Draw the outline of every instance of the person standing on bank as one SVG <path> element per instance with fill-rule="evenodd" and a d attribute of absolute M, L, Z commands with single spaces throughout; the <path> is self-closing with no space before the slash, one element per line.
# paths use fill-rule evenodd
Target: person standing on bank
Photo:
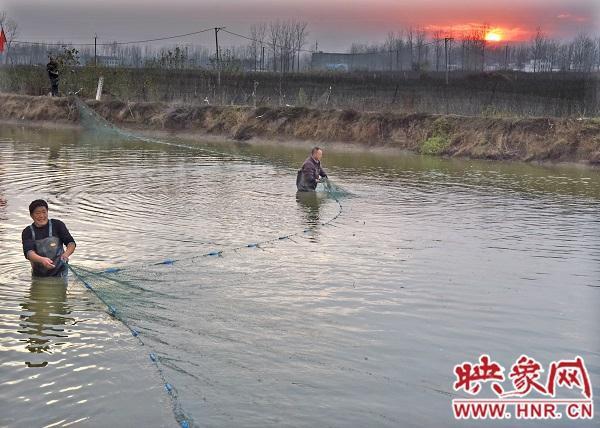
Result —
<path fill-rule="evenodd" d="M 298 191 L 315 191 L 317 185 L 320 177 L 327 178 L 327 175 L 321 166 L 321 161 L 323 154 L 321 147 L 314 147 L 311 151 L 311 155 L 306 159 L 297 174 L 296 185 Z"/>
<path fill-rule="evenodd" d="M 32 268 L 32 277 L 66 277 L 68 272 L 67 261 L 76 249 L 76 243 L 65 225 L 62 221 L 48 218 L 48 204 L 43 200 L 35 200 L 29 206 L 29 210 L 33 223 L 22 231 L 22 237 L 23 251 L 26 258 L 30 261 Z"/>
<path fill-rule="evenodd" d="M 51 93 L 54 98 L 59 96 L 58 88 L 59 80 L 59 69 L 58 64 L 52 56 L 49 56 L 49 61 L 47 65 L 47 70 L 51 85 Z"/>

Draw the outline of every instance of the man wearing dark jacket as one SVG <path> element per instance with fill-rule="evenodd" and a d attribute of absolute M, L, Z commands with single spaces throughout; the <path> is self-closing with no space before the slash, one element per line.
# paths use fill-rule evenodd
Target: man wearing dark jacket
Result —
<path fill-rule="evenodd" d="M 47 65 L 47 70 L 48 74 L 51 84 L 51 90 L 52 96 L 59 96 L 58 88 L 59 78 L 59 68 L 57 63 L 51 55 L 49 61 Z"/>
<path fill-rule="evenodd" d="M 327 175 L 321 166 L 320 162 L 323 155 L 322 149 L 318 147 L 314 147 L 311 152 L 311 154 L 304 162 L 300 170 L 298 171 L 297 176 L 296 183 L 298 191 L 315 191 L 317 185 L 320 177 L 327 178 Z"/>

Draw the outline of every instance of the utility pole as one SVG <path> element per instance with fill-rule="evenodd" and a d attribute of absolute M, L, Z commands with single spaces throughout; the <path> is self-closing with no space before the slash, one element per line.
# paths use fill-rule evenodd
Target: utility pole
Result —
<path fill-rule="evenodd" d="M 486 41 L 484 38 L 482 41 L 482 72 L 485 72 L 485 53 Z"/>
<path fill-rule="evenodd" d="M 261 47 L 261 71 L 264 71 L 264 65 L 265 53 L 265 49 L 264 45 L 262 46 Z"/>
<path fill-rule="evenodd" d="M 453 40 L 453 38 L 447 37 L 444 38 L 445 59 L 445 77 L 446 85 L 450 84 L 449 83 L 449 58 L 448 43 Z"/>
<path fill-rule="evenodd" d="M 508 70 L 508 44 L 506 44 L 505 47 L 505 70 Z"/>
<path fill-rule="evenodd" d="M 94 66 L 96 69 L 97 65 L 97 34 L 95 34 L 94 39 Z"/>
<path fill-rule="evenodd" d="M 217 70 L 218 72 L 218 85 L 220 88 L 221 84 L 221 66 L 219 50 L 218 35 L 218 31 L 225 28 L 226 27 L 216 27 L 214 28 L 215 34 L 216 57 Z"/>

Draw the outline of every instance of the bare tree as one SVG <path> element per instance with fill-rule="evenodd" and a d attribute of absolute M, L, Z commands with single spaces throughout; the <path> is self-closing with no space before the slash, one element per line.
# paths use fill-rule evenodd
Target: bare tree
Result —
<path fill-rule="evenodd" d="M 359 54 L 372 53 L 380 52 L 381 50 L 377 45 L 373 44 L 374 45 L 370 45 L 363 43 L 358 43 L 354 42 L 356 43 L 352 43 L 349 53 L 355 54 Z"/>
<path fill-rule="evenodd" d="M 587 72 L 591 72 L 594 66 L 596 54 L 596 45 L 592 39 L 588 35 L 581 33 L 572 41 L 573 51 L 573 68 L 578 71 Z"/>
<path fill-rule="evenodd" d="M 295 22 L 294 30 L 295 46 L 297 53 L 297 69 L 298 73 L 300 70 L 300 53 L 306 44 L 306 40 L 309 34 L 307 29 L 309 24 L 305 21 Z"/>
<path fill-rule="evenodd" d="M 391 72 L 393 69 L 393 53 L 395 52 L 396 38 L 394 32 L 388 32 L 386 39 L 384 43 L 383 48 L 384 52 L 389 56 L 389 68 Z"/>
<path fill-rule="evenodd" d="M 486 50 L 487 42 L 486 37 L 490 29 L 490 25 L 485 22 L 479 30 L 479 40 L 478 40 L 481 51 L 481 72 L 485 71 L 486 55 Z"/>
<path fill-rule="evenodd" d="M 382 47 L 377 50 L 384 54 L 388 57 L 389 65 L 389 69 L 392 70 L 396 69 L 396 70 L 400 69 L 401 52 L 404 46 L 404 43 L 402 39 L 402 30 L 397 33 L 391 32 L 388 33 L 385 41 Z"/>
<path fill-rule="evenodd" d="M 421 70 L 423 63 L 423 57 L 426 52 L 425 45 L 426 38 L 428 33 L 423 29 L 420 28 L 416 30 L 416 40 L 417 58 L 417 62 L 416 69 Z"/>
<path fill-rule="evenodd" d="M 542 70 L 548 72 L 552 72 L 559 63 L 559 59 L 560 43 L 555 40 L 547 40 L 546 49 L 546 53 L 544 62 L 543 60 L 543 65 Z"/>
<path fill-rule="evenodd" d="M 532 47 L 533 67 L 533 72 L 539 72 L 541 68 L 543 58 L 544 58 L 547 48 L 547 39 L 544 33 L 542 32 L 541 27 L 537 27 L 536 34 L 533 39 Z"/>
<path fill-rule="evenodd" d="M 281 44 L 280 48 L 281 56 L 281 70 L 284 72 L 289 72 L 294 61 L 294 52 L 293 47 L 295 38 L 294 33 L 294 23 L 291 21 L 286 21 L 282 23 L 281 30 Z"/>
<path fill-rule="evenodd" d="M 127 57 L 130 58 L 131 64 L 135 67 L 140 67 L 142 64 L 142 54 L 141 47 L 136 45 L 130 47 Z"/>
<path fill-rule="evenodd" d="M 600 71 L 600 37 L 599 35 L 596 39 L 596 59 L 595 63 L 596 67 L 596 71 Z"/>
<path fill-rule="evenodd" d="M 564 43 L 559 46 L 557 53 L 557 64 L 561 71 L 570 71 L 572 62 L 572 55 L 573 51 L 571 43 Z"/>
<path fill-rule="evenodd" d="M 407 39 L 406 43 L 409 52 L 409 56 L 410 68 L 414 68 L 414 39 L 415 35 L 414 31 L 412 27 L 409 27 L 406 33 Z"/>
<path fill-rule="evenodd" d="M 516 64 L 519 69 L 523 69 L 529 58 L 529 50 L 528 46 L 522 44 L 516 47 L 516 51 L 514 56 L 515 58 Z"/>
<path fill-rule="evenodd" d="M 442 42 L 444 39 L 444 35 L 442 31 L 438 30 L 433 32 L 433 39 L 435 47 L 435 63 L 436 71 L 440 71 L 440 60 L 442 53 Z"/>
<path fill-rule="evenodd" d="M 472 29 L 472 30 L 464 34 L 461 41 L 462 51 L 462 66 L 463 70 L 475 70 L 479 67 L 477 67 L 480 56 L 481 58 L 480 51 L 481 47 L 480 38 L 480 33 L 477 29 Z"/>
<path fill-rule="evenodd" d="M 266 31 L 266 24 L 260 23 L 260 24 L 251 26 L 250 29 L 251 38 L 252 40 L 250 45 L 251 49 L 251 53 L 254 63 L 254 68 L 255 72 L 258 68 L 259 60 L 260 57 L 260 62 L 261 70 L 265 64 L 261 64 L 264 59 L 262 57 L 262 52 Z"/>
<path fill-rule="evenodd" d="M 402 70 L 402 54 L 404 47 L 403 32 L 399 31 L 396 36 L 394 49 L 396 53 L 396 70 Z"/>
<path fill-rule="evenodd" d="M 109 44 L 105 46 L 104 45 L 104 50 L 107 56 L 116 57 L 118 52 L 118 46 L 119 46 L 117 41 L 114 41 Z"/>
<path fill-rule="evenodd" d="M 7 15 L 5 11 L 1 11 L 0 14 L 0 26 L 4 29 L 6 38 L 6 45 L 4 63 L 8 64 L 10 58 L 11 48 L 14 41 L 18 34 L 18 25 L 16 21 L 9 17 Z"/>
<path fill-rule="evenodd" d="M 463 70 L 479 70 L 483 71 L 485 59 L 485 35 L 488 27 L 485 24 L 477 28 L 474 28 L 463 36 L 461 43 L 462 43 L 462 62 Z"/>
<path fill-rule="evenodd" d="M 273 58 L 273 71 L 276 72 L 277 70 L 277 50 L 280 42 L 282 30 L 280 21 L 276 21 L 269 24 L 269 44 L 271 45 Z"/>

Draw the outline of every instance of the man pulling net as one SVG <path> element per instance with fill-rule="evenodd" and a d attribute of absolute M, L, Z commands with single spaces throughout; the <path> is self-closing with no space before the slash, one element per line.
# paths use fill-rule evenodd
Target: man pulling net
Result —
<path fill-rule="evenodd" d="M 70 255 L 75 251 L 76 244 L 65 224 L 60 220 L 48 218 L 48 204 L 43 200 L 35 200 L 29 206 L 29 210 L 33 223 L 23 230 L 22 235 L 23 252 L 26 258 L 31 262 L 33 277 L 67 277 L 67 263 Z"/>
<path fill-rule="evenodd" d="M 321 161 L 323 154 L 321 147 L 314 147 L 311 151 L 311 155 L 305 160 L 300 170 L 298 171 L 296 181 L 297 190 L 303 192 L 315 191 L 318 184 L 322 178 L 326 179 L 327 175 L 321 166 Z"/>

